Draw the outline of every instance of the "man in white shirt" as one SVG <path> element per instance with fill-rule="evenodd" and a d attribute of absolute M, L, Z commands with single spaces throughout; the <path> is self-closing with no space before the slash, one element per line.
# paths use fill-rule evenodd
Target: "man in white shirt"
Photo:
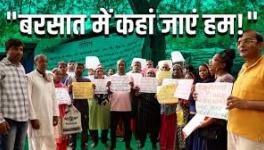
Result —
<path fill-rule="evenodd" d="M 29 80 L 29 91 L 30 99 L 32 106 L 30 110 L 30 123 L 28 133 L 30 148 L 32 150 L 56 150 L 56 146 L 55 141 L 53 130 L 53 126 L 56 126 L 58 122 L 58 112 L 57 105 L 55 97 L 55 88 L 53 82 L 53 77 L 51 73 L 46 72 L 47 64 L 47 57 L 44 55 L 37 55 L 34 60 L 37 69 L 28 74 Z"/>

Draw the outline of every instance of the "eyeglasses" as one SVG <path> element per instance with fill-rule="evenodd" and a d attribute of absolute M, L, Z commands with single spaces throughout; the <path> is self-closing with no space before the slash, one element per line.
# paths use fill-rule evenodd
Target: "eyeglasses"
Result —
<path fill-rule="evenodd" d="M 237 45 L 239 45 L 243 43 L 245 44 L 249 44 L 253 42 L 257 42 L 257 40 L 256 39 L 252 39 L 248 38 L 246 39 L 245 39 L 237 41 Z"/>

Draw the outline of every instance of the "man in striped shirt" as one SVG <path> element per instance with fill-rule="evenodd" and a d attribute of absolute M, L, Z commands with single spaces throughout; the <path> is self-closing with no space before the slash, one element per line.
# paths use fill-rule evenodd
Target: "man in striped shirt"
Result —
<path fill-rule="evenodd" d="M 0 149 L 7 150 L 11 150 L 15 149 L 18 150 L 22 150 L 24 145 L 28 123 L 29 117 L 29 101 L 28 96 L 27 79 L 25 73 L 24 67 L 22 66 L 20 62 L 22 58 L 24 45 L 20 40 L 16 39 L 9 39 L 6 43 L 6 56 L 0 63 Z"/>

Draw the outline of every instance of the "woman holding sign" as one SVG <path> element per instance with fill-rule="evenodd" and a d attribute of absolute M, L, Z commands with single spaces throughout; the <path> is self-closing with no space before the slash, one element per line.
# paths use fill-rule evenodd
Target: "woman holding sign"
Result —
<path fill-rule="evenodd" d="M 199 134 L 199 131 L 197 130 L 193 132 L 188 139 L 187 148 L 189 150 L 201 150 L 205 149 L 205 143 L 203 139 Z M 199 66 L 199 76 L 197 80 L 196 78 L 195 84 L 198 83 L 207 83 L 214 82 L 214 77 L 213 79 L 210 73 L 210 70 L 207 64 L 203 64 Z M 196 112 L 196 105 L 195 101 L 191 95 L 190 99 L 189 112 L 189 121 L 195 116 Z"/>
<path fill-rule="evenodd" d="M 186 125 L 188 116 L 189 116 L 189 100 L 180 99 L 179 97 L 178 101 L 177 110 L 176 115 L 177 113 L 177 126 L 176 145 L 176 149 L 185 149 L 186 147 L 186 142 L 183 136 L 182 130 L 185 125 Z M 193 76 L 189 74 L 192 73 L 189 71 L 188 70 L 186 74 L 184 74 L 183 68 L 181 65 L 177 64 L 175 64 L 172 69 L 173 69 L 172 78 L 175 79 L 183 79 L 186 77 L 191 77 Z"/>
<path fill-rule="evenodd" d="M 200 129 L 199 133 L 206 141 L 206 148 L 209 150 L 226 150 L 227 148 L 227 137 L 226 122 L 225 120 L 212 118 L 207 117 L 201 124 L 199 127 Z M 235 53 L 233 49 L 227 49 L 223 51 L 214 55 L 211 64 L 212 69 L 215 71 L 215 82 L 233 82 L 234 80 L 233 76 L 229 73 L 231 70 L 235 56 Z"/>
<path fill-rule="evenodd" d="M 67 104 L 65 103 L 56 102 L 58 103 L 59 111 L 59 115 L 58 124 L 59 125 L 55 126 L 55 136 L 56 140 L 57 150 L 66 150 L 67 148 L 67 136 L 63 134 L 62 123 L 62 121 L 65 115 L 66 107 L 67 109 Z M 68 95 L 68 90 L 61 81 L 61 80 L 63 77 L 63 73 L 57 68 L 56 68 L 52 70 L 52 72 L 54 75 L 54 79 L 53 79 L 56 90 L 57 89 L 65 90 Z M 70 101 L 70 97 L 68 97 L 69 99 Z M 59 101 L 59 99 L 56 100 Z M 66 100 L 64 99 L 63 99 L 64 101 Z"/>
<path fill-rule="evenodd" d="M 103 67 L 102 65 L 98 65 L 96 69 L 95 68 L 95 73 L 94 80 L 91 81 L 95 84 L 95 90 L 94 99 L 89 100 L 89 127 L 93 143 L 90 147 L 96 147 L 98 143 L 98 131 L 100 128 L 101 132 L 101 142 L 106 145 L 107 143 L 107 139 L 108 129 L 110 126 L 110 106 L 106 87 L 107 85 L 107 80 L 105 77 Z"/>
<path fill-rule="evenodd" d="M 160 150 L 174 150 L 176 145 L 176 130 L 177 124 L 176 126 L 177 118 L 176 113 L 177 103 L 162 103 L 161 106 L 160 105 L 161 112 L 160 110 L 161 118 L 160 137 Z M 170 67 L 168 63 L 164 62 L 160 67 L 159 65 L 160 70 L 159 71 L 164 71 L 162 72 L 170 73 L 170 78 L 172 75 L 170 72 Z M 161 102 L 164 100 L 160 98 L 159 97 L 159 96 L 157 96 L 157 97 L 160 103 Z M 163 82 L 159 82 L 160 85 Z M 167 132 L 170 131 L 169 133 Z M 160 72 L 156 72 L 158 73 Z"/>
<path fill-rule="evenodd" d="M 144 147 L 148 131 L 150 134 L 150 138 L 152 145 L 152 149 L 157 149 L 157 145 L 156 145 L 158 138 L 160 126 L 160 104 L 158 103 L 156 93 L 152 92 L 141 92 L 136 94 L 139 100 L 138 103 L 138 110 L 137 108 L 138 114 L 137 112 L 138 121 L 137 123 L 139 131 L 139 136 L 140 144 L 139 142 L 138 148 L 140 148 Z M 155 70 L 153 69 L 149 69 L 145 71 L 146 78 L 147 77 L 155 79 Z M 136 89 L 140 91 L 142 90 L 138 89 Z M 154 85 L 155 87 L 158 85 Z"/>

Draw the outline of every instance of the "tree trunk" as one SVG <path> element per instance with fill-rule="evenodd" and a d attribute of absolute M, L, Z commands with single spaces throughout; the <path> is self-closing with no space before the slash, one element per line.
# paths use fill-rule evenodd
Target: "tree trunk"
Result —
<path fill-rule="evenodd" d="M 155 21 L 154 26 L 154 31 L 155 31 L 153 35 L 146 35 L 145 40 L 145 42 L 142 51 L 142 57 L 147 59 L 151 59 L 154 63 L 155 64 L 157 64 L 159 60 L 165 59 L 165 52 L 166 48 L 165 37 L 159 30 L 158 28 L 157 21 Z M 130 5 L 132 9 L 135 14 L 149 14 L 149 10 L 150 8 L 157 9 L 158 6 L 161 0 L 151 0 L 150 3 L 146 0 L 128 0 Z"/>

